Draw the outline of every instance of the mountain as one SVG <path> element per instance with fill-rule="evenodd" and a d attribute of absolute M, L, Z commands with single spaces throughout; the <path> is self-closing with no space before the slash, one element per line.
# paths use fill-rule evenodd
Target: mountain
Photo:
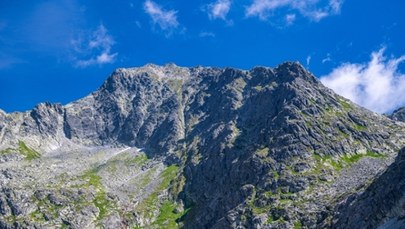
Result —
<path fill-rule="evenodd" d="M 138 68 L 116 69 L 98 90 L 84 98 L 66 105 L 42 103 L 30 111 L 7 114 L 0 111 L 0 228 L 43 228 L 61 226 L 75 228 L 178 228 L 345 228 L 349 226 L 367 226 L 403 225 L 403 221 L 397 219 L 403 215 L 401 208 L 402 156 L 398 153 L 405 144 L 405 124 L 367 110 L 339 96 L 321 84 L 319 80 L 297 63 L 288 61 L 274 68 L 256 67 L 250 70 L 204 67 L 185 68 L 171 64 L 164 66 L 148 65 Z M 372 223 L 366 220 L 369 215 L 376 216 Z M 376 204 L 375 208 L 363 208 L 370 203 Z M 390 183 L 389 179 L 394 173 L 398 176 Z M 390 190 L 381 190 L 389 184 Z"/>

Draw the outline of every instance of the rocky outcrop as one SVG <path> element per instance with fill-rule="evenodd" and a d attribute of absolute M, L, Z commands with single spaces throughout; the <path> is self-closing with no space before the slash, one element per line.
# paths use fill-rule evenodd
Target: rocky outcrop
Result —
<path fill-rule="evenodd" d="M 401 107 L 403 108 L 399 108 L 393 112 L 390 116 L 390 118 L 392 118 L 394 120 L 405 122 L 405 107 Z"/>
<path fill-rule="evenodd" d="M 0 159 L 8 164 L 0 164 L 4 177 L 25 177 L 23 171 L 41 171 L 46 162 L 53 163 L 56 157 L 76 166 L 64 180 L 62 187 L 72 192 L 78 192 L 75 183 L 82 173 L 87 159 L 92 161 L 93 174 L 101 177 L 97 187 L 85 184 L 83 194 L 90 193 L 87 202 L 92 202 L 99 189 L 108 201 L 118 203 L 108 216 L 97 203 L 84 206 L 87 217 L 71 212 L 76 206 L 71 204 L 70 195 L 62 195 L 59 186 L 46 191 L 53 195 L 45 201 L 50 208 L 60 202 L 57 197 L 61 195 L 67 204 L 63 204 L 63 210 L 51 211 L 56 218 L 49 220 L 54 224 L 60 223 L 79 226 L 116 223 L 120 225 L 151 227 L 174 225 L 189 228 L 298 228 L 343 227 L 350 224 L 343 219 L 352 210 L 344 204 L 355 196 L 368 192 L 371 183 L 387 169 L 405 143 L 405 125 L 360 107 L 341 97 L 323 85 L 297 62 L 287 62 L 275 68 L 257 67 L 247 71 L 231 68 L 214 68 L 204 67 L 186 68 L 169 65 L 164 66 L 148 65 L 139 68 L 117 69 L 97 91 L 82 99 L 66 105 L 44 103 L 25 113 L 0 114 Z M 77 159 L 84 147 L 143 147 L 149 164 L 132 168 L 122 160 L 113 159 L 102 153 L 96 157 L 83 157 L 83 161 Z M 109 176 L 118 180 L 116 171 L 126 179 L 112 185 L 107 181 Z M 13 212 L 4 204 L 5 214 L 8 222 L 13 220 Z M 34 212 L 26 209 L 27 213 L 20 213 L 17 218 L 22 222 Z M 149 171 L 157 180 L 139 177 Z M 24 206 L 20 197 L 11 201 L 17 206 Z M 63 169 L 56 169 L 51 172 L 67 171 L 62 162 L 58 162 Z M 6 178 L 2 178 L 6 187 L 12 187 Z M 68 217 L 61 217 L 60 212 L 69 212 Z M 142 194 L 133 194 L 131 190 L 141 190 Z M 0 200 L 11 199 L 4 193 Z M 37 159 L 36 149 L 41 152 L 41 158 Z M 40 214 L 47 214 L 49 209 L 40 210 Z M 32 190 L 25 195 L 33 195 L 37 190 Z M 27 200 L 24 203 L 44 204 Z M 334 209 L 339 209 L 339 215 L 335 215 Z M 367 215 L 368 209 L 358 215 Z M 24 185 L 35 184 L 27 180 Z"/>

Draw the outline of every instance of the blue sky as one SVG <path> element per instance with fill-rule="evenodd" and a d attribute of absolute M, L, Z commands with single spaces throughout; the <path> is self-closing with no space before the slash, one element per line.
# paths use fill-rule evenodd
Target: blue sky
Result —
<path fill-rule="evenodd" d="M 115 68 L 140 66 L 148 63 L 163 64 L 173 62 L 180 66 L 228 66 L 246 69 L 259 65 L 274 67 L 285 61 L 299 61 L 327 85 L 339 93 L 368 108 L 378 112 L 388 112 L 405 104 L 405 78 L 404 73 L 405 37 L 404 2 L 399 0 L 378 1 L 352 0 L 309 0 L 305 1 L 279 0 L 201 0 L 194 1 L 146 0 L 133 1 L 63 0 L 44 1 L 1 0 L 0 5 L 0 108 L 8 112 L 29 110 L 37 103 L 47 101 L 65 104 L 82 97 L 97 89 Z"/>

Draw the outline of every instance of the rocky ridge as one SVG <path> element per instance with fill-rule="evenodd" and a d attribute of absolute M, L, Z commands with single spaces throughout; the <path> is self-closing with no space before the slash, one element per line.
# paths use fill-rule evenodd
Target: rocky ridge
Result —
<path fill-rule="evenodd" d="M 3 187 L 0 196 L 0 226 L 12 228 L 24 228 L 34 225 L 40 228 L 64 225 L 76 228 L 118 225 L 122 227 L 171 228 L 298 228 L 341 227 L 352 225 L 343 219 L 352 208 L 343 204 L 353 199 L 353 195 L 366 195 L 390 169 L 405 141 L 405 124 L 364 109 L 339 96 L 324 86 L 298 63 L 288 62 L 274 68 L 256 67 L 248 71 L 230 68 L 223 69 L 206 67 L 184 68 L 172 64 L 164 66 L 148 65 L 139 68 L 117 69 L 97 91 L 82 99 L 67 105 L 43 103 L 24 113 L 0 113 L 0 171 Z M 373 226 L 383 225 L 393 218 L 397 206 L 391 205 Z M 54 165 L 49 174 L 41 172 L 50 165 Z M 15 180 L 29 174 L 32 179 Z M 30 190 L 24 190 L 24 186 L 32 186 Z M 70 169 L 69 163 L 77 165 Z M 55 196 L 64 201 L 55 200 Z"/>

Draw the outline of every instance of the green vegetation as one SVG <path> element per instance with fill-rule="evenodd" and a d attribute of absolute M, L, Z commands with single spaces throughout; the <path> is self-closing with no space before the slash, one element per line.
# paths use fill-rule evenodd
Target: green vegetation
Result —
<path fill-rule="evenodd" d="M 331 112 L 333 111 L 332 107 L 328 106 L 326 108 L 325 106 L 325 111 L 330 113 Z"/>
<path fill-rule="evenodd" d="M 101 181 L 101 177 L 97 174 L 97 170 L 93 169 L 86 172 L 85 172 L 81 179 L 85 180 L 88 182 L 83 186 L 88 187 L 92 186 L 95 188 L 96 192 L 95 197 L 93 200 L 93 204 L 99 209 L 99 213 L 97 219 L 97 220 L 101 220 L 102 219 L 106 216 L 108 212 L 115 207 L 112 201 L 108 200 L 103 186 Z"/>
<path fill-rule="evenodd" d="M 159 227 L 157 228 L 178 228 L 176 221 L 186 214 L 187 210 L 183 212 L 175 212 L 177 205 L 175 202 L 167 200 L 160 204 L 158 199 L 159 194 L 165 190 L 169 189 L 172 184 L 175 192 L 180 192 L 185 182 L 184 177 L 179 177 L 179 182 L 173 182 L 177 178 L 179 167 L 176 165 L 171 165 L 164 170 L 160 175 L 161 181 L 157 188 L 139 205 L 137 206 L 138 212 L 143 213 L 145 217 L 153 218 L 153 211 L 159 210 L 159 214 L 156 220 L 153 224 Z M 161 206 L 158 208 L 159 204 Z"/>
<path fill-rule="evenodd" d="M 30 161 L 34 159 L 42 157 L 40 156 L 42 155 L 38 152 L 30 148 L 22 141 L 18 141 L 18 148 L 16 149 L 11 148 L 7 148 L 3 150 L 0 151 L 0 155 L 11 154 L 9 153 L 17 152 L 24 156 L 26 161 L 27 160 Z"/>
<path fill-rule="evenodd" d="M 42 155 L 41 154 L 34 150 L 26 146 L 26 145 L 23 141 L 19 141 L 18 144 L 19 148 L 18 149 L 21 154 L 24 155 L 26 160 L 30 161 L 34 159 L 38 158 Z"/>
<path fill-rule="evenodd" d="M 265 147 L 267 148 L 263 148 L 256 151 L 255 154 L 262 158 L 264 158 L 268 156 L 269 152 L 269 148 Z"/>
<path fill-rule="evenodd" d="M 329 155 L 321 157 L 321 156 L 315 154 L 314 157 L 317 163 L 315 167 L 312 171 L 314 173 L 319 173 L 322 168 L 323 168 L 325 163 L 326 163 L 332 166 L 335 170 L 339 171 L 345 167 L 355 163 L 359 161 L 361 158 L 365 157 L 380 158 L 384 158 L 385 156 L 386 155 L 379 154 L 371 151 L 367 151 L 367 153 L 363 154 L 345 155 L 339 158 L 333 158 L 333 157 Z"/>
<path fill-rule="evenodd" d="M 367 130 L 367 127 L 363 126 L 364 125 L 355 124 L 354 123 L 353 128 L 358 131 L 363 131 Z"/>
<path fill-rule="evenodd" d="M 43 213 L 37 209 L 37 210 L 31 213 L 30 215 L 30 219 L 36 222 L 43 222 L 45 221 L 45 217 Z"/>
<path fill-rule="evenodd" d="M 294 229 L 301 229 L 302 227 L 302 223 L 299 221 L 298 221 L 294 223 Z"/>
<path fill-rule="evenodd" d="M 7 148 L 5 149 L 0 151 L 0 155 L 10 154 L 11 153 L 15 152 L 15 150 L 11 148 Z"/>
<path fill-rule="evenodd" d="M 262 91 L 263 89 L 264 88 L 260 85 L 256 86 L 253 88 L 258 91 Z"/>
<path fill-rule="evenodd" d="M 178 219 L 186 213 L 182 212 L 175 212 L 175 210 L 177 206 L 176 204 L 169 201 L 165 201 L 161 206 L 160 209 L 160 213 L 154 224 L 158 225 L 159 228 L 174 229 L 178 228 L 176 221 Z"/>
<path fill-rule="evenodd" d="M 274 179 L 279 179 L 280 176 L 278 172 L 274 170 L 272 170 L 272 172 Z"/>
<path fill-rule="evenodd" d="M 384 158 L 385 156 L 386 155 L 379 154 L 371 151 L 367 151 L 367 152 L 368 153 L 364 154 L 346 155 L 342 157 L 342 160 L 347 163 L 350 164 L 355 163 L 361 159 L 361 158 L 365 157 L 380 158 Z"/>
<path fill-rule="evenodd" d="M 348 110 L 352 109 L 352 107 L 349 103 L 342 99 L 339 99 L 339 102 L 342 107 L 346 110 Z"/>
<path fill-rule="evenodd" d="M 279 201 L 281 205 L 285 205 L 292 202 L 292 200 L 288 199 L 280 199 Z"/>
<path fill-rule="evenodd" d="M 31 214 L 30 216 L 31 220 L 40 222 L 44 220 L 44 216 L 45 214 L 55 217 L 53 218 L 57 218 L 59 215 L 59 211 L 61 210 L 62 206 L 57 205 L 50 202 L 48 198 L 44 198 L 46 199 L 38 200 L 37 207 L 38 205 L 38 209 L 32 213 Z"/>
<path fill-rule="evenodd" d="M 269 215 L 267 220 L 266 223 L 269 224 L 273 223 L 274 221 L 273 216 L 271 215 Z"/>
<path fill-rule="evenodd" d="M 146 155 L 142 153 L 143 154 L 138 155 L 131 159 L 126 160 L 125 163 L 127 166 L 132 165 L 141 166 L 145 164 L 148 159 Z"/>
<path fill-rule="evenodd" d="M 169 187 L 170 182 L 176 177 L 179 169 L 180 168 L 176 165 L 171 165 L 164 170 L 161 175 L 162 181 L 158 188 L 161 191 Z"/>

